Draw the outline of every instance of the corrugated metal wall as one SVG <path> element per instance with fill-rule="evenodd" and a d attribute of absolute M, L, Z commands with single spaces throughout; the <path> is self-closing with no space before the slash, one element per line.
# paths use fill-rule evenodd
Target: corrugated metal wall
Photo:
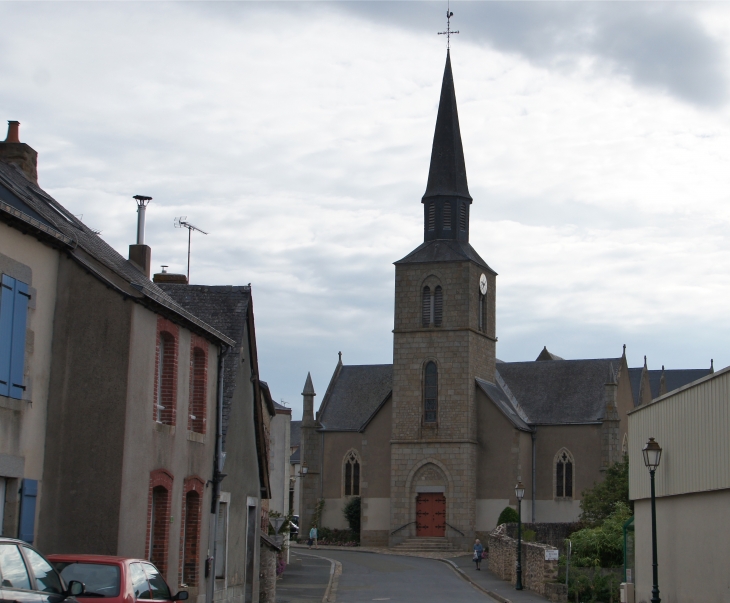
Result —
<path fill-rule="evenodd" d="M 630 468 L 629 482 L 631 499 L 650 498 L 650 479 L 641 451 L 649 437 L 654 437 L 663 449 L 660 465 L 656 473 L 656 496 L 666 496 L 711 490 L 730 488 L 730 366 L 695 385 L 666 396 L 658 401 L 630 412 L 628 424 Z"/>

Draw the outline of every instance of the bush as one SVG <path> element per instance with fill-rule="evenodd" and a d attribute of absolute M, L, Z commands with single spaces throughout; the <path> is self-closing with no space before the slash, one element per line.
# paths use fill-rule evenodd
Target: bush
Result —
<path fill-rule="evenodd" d="M 614 511 L 603 522 L 599 527 L 587 528 L 574 532 L 571 536 L 573 554 L 571 563 L 578 567 L 602 567 L 606 568 L 623 566 L 623 524 L 633 515 L 627 504 L 617 501 L 614 506 Z"/>
<path fill-rule="evenodd" d="M 360 534 L 361 514 L 361 497 L 355 497 L 350 500 L 343 509 L 343 513 L 346 519 L 350 529 L 353 533 Z"/>
<path fill-rule="evenodd" d="M 581 572 L 577 572 L 573 573 L 571 569 L 569 584 L 568 601 L 574 600 L 583 603 L 595 603 L 599 602 L 606 603 L 612 601 L 616 602 L 620 601 L 619 580 L 616 576 L 611 574 L 603 575 L 598 571 L 588 574 Z"/>
<path fill-rule="evenodd" d="M 497 526 L 501 525 L 505 523 L 519 523 L 519 516 L 516 510 L 508 506 L 501 513 L 497 521 Z"/>
<path fill-rule="evenodd" d="M 612 514 L 617 503 L 621 503 L 633 510 L 633 504 L 629 499 L 628 474 L 628 457 L 625 456 L 623 460 L 615 463 L 608 468 L 604 480 L 591 488 L 583 491 L 580 505 L 582 510 L 581 521 L 589 527 L 597 527 Z"/>
<path fill-rule="evenodd" d="M 324 528 L 318 528 L 318 544 L 323 545 L 350 546 L 359 546 L 359 533 L 356 533 L 350 530 L 343 530 Z"/>

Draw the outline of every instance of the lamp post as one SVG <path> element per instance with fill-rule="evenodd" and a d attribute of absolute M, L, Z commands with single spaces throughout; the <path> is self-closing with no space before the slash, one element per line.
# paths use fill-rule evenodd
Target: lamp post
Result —
<path fill-rule="evenodd" d="M 652 436 L 642 450 L 646 467 L 649 469 L 651 485 L 651 505 L 652 527 L 652 550 L 653 572 L 653 582 L 651 603 L 660 603 L 658 583 L 657 545 L 656 532 L 656 518 L 655 495 L 655 472 L 660 462 L 662 449 Z"/>
<path fill-rule="evenodd" d="M 518 502 L 518 534 L 517 555 L 516 578 L 516 590 L 523 590 L 522 579 L 521 548 L 521 502 L 524 496 L 525 488 L 520 480 L 515 487 L 515 492 Z"/>

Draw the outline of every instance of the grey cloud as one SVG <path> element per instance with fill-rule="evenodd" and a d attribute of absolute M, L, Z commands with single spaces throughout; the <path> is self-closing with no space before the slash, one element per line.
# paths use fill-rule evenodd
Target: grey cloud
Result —
<path fill-rule="evenodd" d="M 500 50 L 520 54 L 534 64 L 564 70 L 576 69 L 582 57 L 595 57 L 599 73 L 614 73 L 626 75 L 634 85 L 658 89 L 696 106 L 711 108 L 722 106 L 728 98 L 728 82 L 724 55 L 718 40 L 714 40 L 696 17 L 701 7 L 693 3 L 645 3 L 611 2 L 592 3 L 564 2 L 462 2 L 452 4 L 454 29 L 460 29 L 460 39 L 492 46 Z M 435 3 L 407 2 L 346 2 L 337 5 L 340 9 L 386 23 L 425 33 L 443 28 L 443 13 Z"/>

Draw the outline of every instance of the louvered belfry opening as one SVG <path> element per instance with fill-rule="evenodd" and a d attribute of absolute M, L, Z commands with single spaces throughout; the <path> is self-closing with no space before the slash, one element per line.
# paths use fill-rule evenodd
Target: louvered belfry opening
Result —
<path fill-rule="evenodd" d="M 459 226 L 460 230 L 465 232 L 467 229 L 467 204 L 463 202 L 459 204 Z"/>
<path fill-rule="evenodd" d="M 436 210 L 435 203 L 429 203 L 427 207 L 428 214 L 427 221 L 427 228 L 429 232 L 433 232 L 435 230 L 436 218 Z"/>
<path fill-rule="evenodd" d="M 433 324 L 436 326 L 441 326 L 442 322 L 443 308 L 443 300 L 442 289 L 440 285 L 435 288 L 433 303 Z"/>
<path fill-rule="evenodd" d="M 432 306 L 431 301 L 431 291 L 429 286 L 424 286 L 422 293 L 422 327 L 429 327 L 431 323 L 431 310 Z"/>
<path fill-rule="evenodd" d="M 443 206 L 443 226 L 444 230 L 451 230 L 452 226 L 452 217 L 451 202 L 446 201 Z"/>
<path fill-rule="evenodd" d="M 424 423 L 433 423 L 437 422 L 438 408 L 438 370 L 435 362 L 429 361 L 426 365 L 425 369 L 424 388 Z"/>
<path fill-rule="evenodd" d="M 441 285 L 437 285 L 432 293 L 430 286 L 424 286 L 422 292 L 422 327 L 441 326 L 443 313 L 443 294 Z"/>

